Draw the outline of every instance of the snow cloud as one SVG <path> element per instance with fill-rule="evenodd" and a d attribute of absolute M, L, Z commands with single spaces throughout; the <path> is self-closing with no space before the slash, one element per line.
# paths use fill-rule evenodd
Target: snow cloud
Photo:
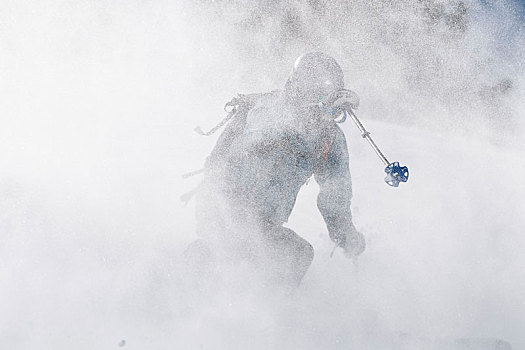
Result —
<path fill-rule="evenodd" d="M 203 1 L 45 1 L 23 0 L 0 4 L 0 123 L 0 342 L 12 349 L 57 348 L 149 348 L 153 347 L 218 348 L 378 348 L 394 340 L 413 342 L 467 337 L 508 339 L 516 348 L 525 346 L 522 331 L 525 324 L 525 278 L 523 271 L 525 192 L 520 176 L 524 171 L 524 47 L 523 11 L 512 1 L 407 0 L 401 1 Z M 340 255 L 329 258 L 331 243 L 315 206 L 316 184 L 303 189 L 288 225 L 314 245 L 317 256 L 300 289 L 291 297 L 266 296 L 230 280 L 226 291 L 213 284 L 187 287 L 178 263 L 180 255 L 196 235 L 193 202 L 183 209 L 178 197 L 198 184 L 198 176 L 182 181 L 181 174 L 201 167 L 215 140 L 192 133 L 194 126 L 211 127 L 223 118 L 222 105 L 237 94 L 281 89 L 297 56 L 312 49 L 331 53 L 343 67 L 348 87 L 361 96 L 360 116 L 386 154 L 409 166 L 413 176 L 406 185 L 394 190 L 383 184 L 381 164 L 349 121 L 343 126 L 350 147 L 356 225 L 367 236 L 368 247 L 357 267 Z M 193 288 L 214 291 L 209 301 L 198 300 Z"/>

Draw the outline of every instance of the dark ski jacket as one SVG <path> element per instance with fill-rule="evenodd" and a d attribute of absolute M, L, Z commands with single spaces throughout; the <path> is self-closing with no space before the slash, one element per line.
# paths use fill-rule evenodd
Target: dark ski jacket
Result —
<path fill-rule="evenodd" d="M 220 193 L 221 198 L 225 199 L 229 215 L 250 215 L 265 223 L 272 225 L 281 225 L 288 220 L 300 189 L 312 175 L 320 186 L 317 204 L 327 226 L 331 239 L 344 247 L 347 232 L 353 227 L 350 205 L 352 193 L 348 151 L 345 137 L 341 129 L 332 121 L 318 119 L 311 121 L 305 120 L 305 115 L 292 105 L 284 92 L 277 91 L 262 95 L 244 117 L 230 122 L 222 133 L 206 163 L 206 169 L 204 182 L 206 190 L 198 194 L 205 199 L 208 191 Z"/>

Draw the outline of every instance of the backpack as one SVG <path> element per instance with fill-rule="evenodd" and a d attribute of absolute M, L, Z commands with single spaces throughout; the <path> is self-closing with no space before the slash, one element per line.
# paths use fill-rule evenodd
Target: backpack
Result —
<path fill-rule="evenodd" d="M 203 136 L 209 136 L 213 134 L 227 123 L 228 124 L 218 139 L 214 148 L 206 160 L 204 171 L 210 167 L 225 156 L 234 140 L 243 133 L 246 124 L 248 113 L 262 98 L 267 97 L 278 92 L 278 90 L 267 93 L 254 93 L 245 95 L 241 94 L 235 97 L 224 106 L 225 111 L 228 113 L 225 118 L 208 132 L 203 132 L 200 127 L 196 127 L 194 131 Z"/>
<path fill-rule="evenodd" d="M 211 136 L 224 125 L 228 124 L 220 136 L 214 148 L 206 160 L 204 168 L 184 174 L 182 177 L 187 178 L 205 172 L 224 157 L 225 157 L 235 139 L 242 134 L 246 125 L 247 117 L 249 112 L 262 98 L 271 96 L 273 94 L 279 93 L 279 89 L 266 93 L 239 94 L 231 100 L 225 104 L 224 109 L 228 114 L 219 123 L 207 132 L 204 132 L 199 126 L 193 130 L 200 135 L 205 136 Z M 323 130 L 316 149 L 315 166 L 316 168 L 321 160 L 327 160 L 329 152 L 335 140 L 337 129 L 335 120 L 333 124 Z M 197 191 L 198 187 L 181 196 L 181 199 L 186 205 Z"/>

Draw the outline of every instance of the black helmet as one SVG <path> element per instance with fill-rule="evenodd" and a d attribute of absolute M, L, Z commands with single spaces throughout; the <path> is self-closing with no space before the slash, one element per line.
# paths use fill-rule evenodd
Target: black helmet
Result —
<path fill-rule="evenodd" d="M 344 76 L 341 68 L 335 59 L 328 55 L 321 52 L 312 52 L 301 55 L 295 62 L 294 67 L 291 75 L 286 84 L 285 89 L 296 105 L 304 105 L 318 103 L 333 93 L 344 88 Z"/>

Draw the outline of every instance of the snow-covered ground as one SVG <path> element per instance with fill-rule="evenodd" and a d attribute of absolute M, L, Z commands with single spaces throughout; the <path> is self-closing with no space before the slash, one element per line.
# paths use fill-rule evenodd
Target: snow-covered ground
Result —
<path fill-rule="evenodd" d="M 407 15 L 393 34 L 380 24 L 406 10 L 409 5 L 378 9 L 390 15 L 385 19 L 370 11 L 366 1 L 356 1 L 354 19 L 345 30 L 326 29 L 319 37 L 337 37 L 318 46 L 339 58 L 350 86 L 361 95 L 362 104 L 357 113 L 387 157 L 410 167 L 410 181 L 392 189 L 383 182 L 382 164 L 349 120 L 343 126 L 350 149 L 356 226 L 367 236 L 368 247 L 356 266 L 338 251 L 330 258 L 331 244 L 314 202 L 318 187 L 313 180 L 302 190 L 288 226 L 310 241 L 316 249 L 315 259 L 300 288 L 291 296 L 267 296 L 246 284 L 225 290 L 218 287 L 210 300 L 201 300 L 183 285 L 178 256 L 194 238 L 193 203 L 183 208 L 178 197 L 198 183 L 198 177 L 182 181 L 180 174 L 200 168 L 215 139 L 198 136 L 191 131 L 196 124 L 206 128 L 221 120 L 222 104 L 237 93 L 269 90 L 282 86 L 295 56 L 316 47 L 301 37 L 278 41 L 270 31 L 246 28 L 241 12 L 227 12 L 222 23 L 215 16 L 221 8 L 164 1 L 39 2 L 27 0 L 0 4 L 0 92 L 0 349 L 150 349 L 154 348 L 211 349 L 370 349 L 447 347 L 459 338 L 499 338 L 510 342 L 516 350 L 525 347 L 525 257 L 525 207 L 523 121 L 523 22 L 511 20 L 508 5 L 469 2 L 474 14 L 464 38 L 444 37 L 426 31 L 414 38 L 419 21 Z M 482 88 L 506 77 L 514 80 L 510 94 L 500 96 Z M 270 27 L 275 13 L 256 22 Z M 345 34 L 351 39 L 345 48 L 337 49 Z M 298 6 L 293 7 L 307 18 L 313 14 Z M 485 102 L 474 102 L 480 88 Z M 418 54 L 436 50 L 431 58 Z M 493 38 L 504 36 L 506 45 Z M 438 68 L 435 79 L 427 74 Z"/>

